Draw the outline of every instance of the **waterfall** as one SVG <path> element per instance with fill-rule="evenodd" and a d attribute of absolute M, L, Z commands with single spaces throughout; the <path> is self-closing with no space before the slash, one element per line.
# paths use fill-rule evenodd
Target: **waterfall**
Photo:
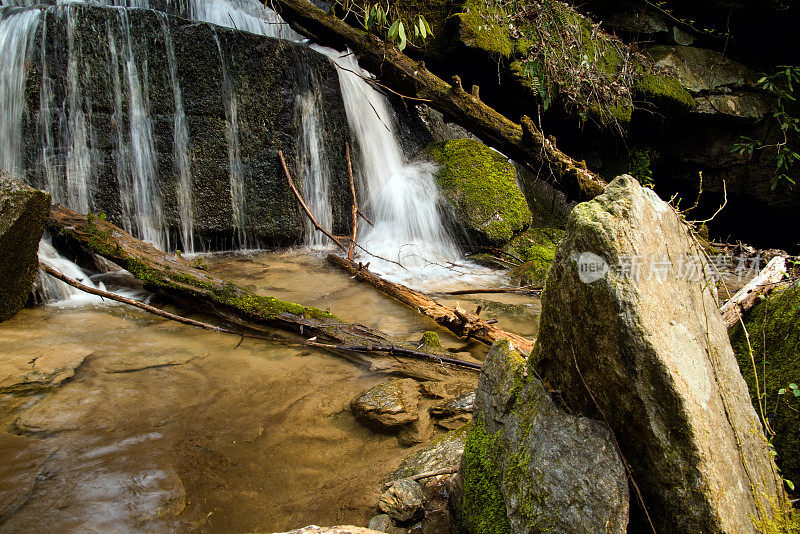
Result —
<path fill-rule="evenodd" d="M 450 266 L 461 255 L 444 228 L 436 207 L 438 194 L 433 178 L 434 166 L 423 162 L 409 162 L 403 154 L 395 133 L 396 125 L 389 101 L 364 79 L 371 76 L 360 68 L 354 56 L 312 45 L 335 63 L 352 138 L 361 208 L 373 218 L 375 228 L 362 224 L 358 241 L 367 250 L 361 253 L 378 273 L 405 280 L 451 275 Z M 68 18 L 66 42 L 67 68 L 66 98 L 60 109 L 54 106 L 54 87 L 49 70 L 54 60 L 45 56 L 60 49 L 57 42 L 45 47 L 48 32 L 42 31 L 40 105 L 37 126 L 42 143 L 41 156 L 47 184 L 55 199 L 84 212 L 92 209 L 92 157 L 94 143 L 90 120 L 92 104 L 87 91 L 80 42 L 88 36 L 75 36 L 74 3 L 39 9 L 17 10 L 5 7 L 0 25 L 0 134 L 0 160 L 7 168 L 20 169 L 20 124 L 24 111 L 24 79 L 27 53 L 43 12 L 44 28 L 51 13 L 63 14 Z M 163 212 L 149 107 L 147 58 L 138 53 L 140 36 L 131 34 L 126 8 L 119 8 L 117 20 L 106 25 L 112 63 L 114 135 L 117 147 L 115 155 L 122 224 L 130 232 L 162 249 L 169 249 L 169 234 Z M 296 159 L 304 193 L 319 220 L 328 227 L 332 226 L 330 171 L 324 141 L 323 105 L 311 79 L 310 86 L 295 99 L 295 112 L 301 131 Z M 254 0 L 179 0 L 156 6 L 169 12 L 239 30 L 301 42 L 303 38 L 292 30 L 273 12 Z M 189 133 L 177 73 L 176 60 L 168 20 L 160 18 L 174 101 L 173 130 L 173 154 L 181 243 L 186 252 L 194 249 L 192 179 L 188 158 Z M 238 103 L 228 58 L 219 36 L 215 34 L 222 78 L 232 218 L 238 247 L 247 247 L 244 172 L 239 135 Z M 98 0 L 91 3 L 123 6 L 151 7 L 151 0 Z M 320 236 L 307 225 L 306 243 L 316 247 L 326 245 Z M 3 5 L 31 3 L 27 0 L 0 0 Z"/>
<path fill-rule="evenodd" d="M 365 80 L 371 75 L 360 68 L 353 54 L 343 54 L 331 49 L 315 46 L 314 48 L 330 57 L 336 65 L 350 130 L 356 144 L 361 165 L 359 191 L 365 211 L 373 216 L 374 228 L 361 226 L 359 240 L 370 260 L 373 269 L 391 278 L 407 282 L 418 282 L 427 278 L 454 276 L 450 264 L 460 257 L 459 250 L 445 229 L 437 208 L 438 193 L 434 180 L 435 167 L 430 163 L 406 161 L 394 131 L 395 126 L 388 100 Z"/>
<path fill-rule="evenodd" d="M 327 158 L 323 148 L 323 130 L 319 113 L 321 106 L 317 94 L 313 91 L 308 91 L 298 96 L 298 107 L 303 133 L 300 149 L 298 153 L 303 195 L 315 217 L 322 226 L 329 229 L 333 228 L 333 218 L 330 194 L 330 171 Z M 327 237 L 318 232 L 310 220 L 306 220 L 306 244 L 314 248 L 326 248 L 330 246 L 330 242 Z"/>
<path fill-rule="evenodd" d="M 273 10 L 263 7 L 261 3 L 254 0 L 191 0 L 189 17 L 194 20 L 203 21 L 230 28 L 265 36 L 298 42 L 304 40 L 302 36 L 293 31 Z"/>
<path fill-rule="evenodd" d="M 25 102 L 26 63 L 39 22 L 40 14 L 39 10 L 15 12 L 8 10 L 2 13 L 0 21 L 0 168 L 14 175 L 21 176 L 23 169 L 21 161 L 21 126 Z"/>
<path fill-rule="evenodd" d="M 214 31 L 214 37 L 220 57 L 224 96 L 226 100 L 225 112 L 226 116 L 226 131 L 228 150 L 230 193 L 234 227 L 237 232 L 237 238 L 240 248 L 247 248 L 247 242 L 245 228 L 246 216 L 244 202 L 244 183 L 238 126 L 237 100 L 228 71 L 227 64 L 218 35 Z"/>
<path fill-rule="evenodd" d="M 75 18 L 70 7 L 66 5 L 68 54 L 67 78 L 68 84 L 68 123 L 69 137 L 71 141 L 67 155 L 67 165 L 66 172 L 67 192 L 66 203 L 73 209 L 81 213 L 88 213 L 90 204 L 89 197 L 89 182 L 91 178 L 91 161 L 89 143 L 89 135 L 86 115 L 83 109 L 84 98 L 80 76 L 85 70 L 84 65 L 78 63 L 81 56 L 80 50 L 76 49 L 75 38 Z M 87 96 L 86 103 L 90 105 Z"/>
<path fill-rule="evenodd" d="M 174 47 L 167 17 L 163 14 L 159 19 L 166 42 L 168 62 L 175 106 L 173 132 L 174 141 L 173 150 L 173 155 L 179 175 L 176 194 L 181 224 L 181 241 L 185 252 L 194 253 L 194 242 L 193 227 L 194 223 L 192 181 L 191 171 L 188 158 L 189 134 L 183 104 L 182 92 L 177 77 L 177 70 Z"/>
<path fill-rule="evenodd" d="M 146 79 L 143 85 L 134 54 L 130 29 L 126 10 L 120 9 L 118 13 L 125 40 L 124 52 L 126 56 L 124 64 L 128 88 L 128 101 L 132 183 L 132 188 L 127 193 L 133 195 L 134 217 L 137 233 L 140 238 L 161 250 L 169 250 L 169 235 L 165 232 L 159 191 L 155 182 L 156 164 L 151 121 L 148 108 L 147 60 L 142 62 L 142 75 Z"/>

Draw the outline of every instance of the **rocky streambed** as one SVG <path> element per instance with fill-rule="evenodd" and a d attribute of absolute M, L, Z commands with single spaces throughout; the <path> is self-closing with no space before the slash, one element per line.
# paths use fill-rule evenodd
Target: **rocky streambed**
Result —
<path fill-rule="evenodd" d="M 383 485 L 405 456 L 425 446 L 405 447 L 393 433 L 372 431 L 353 416 L 350 402 L 365 390 L 391 379 L 384 368 L 370 368 L 314 349 L 279 346 L 201 330 L 160 319 L 126 307 L 98 301 L 81 304 L 27 308 L 0 326 L 0 488 L 0 531 L 201 531 L 206 532 L 283 531 L 309 524 L 367 524 L 375 509 Z M 388 331 L 401 339 L 414 340 L 436 327 L 435 323 L 325 265 L 323 258 L 302 251 L 247 256 L 224 256 L 206 259 L 210 269 L 254 290 L 333 309 L 343 317 Z M 538 304 L 527 296 L 499 295 L 497 299 L 458 297 L 463 307 L 484 303 L 485 313 L 529 336 L 538 316 Z M 428 376 L 429 387 L 445 397 L 476 387 L 478 375 L 442 371 L 441 376 Z M 445 331 L 438 331 L 445 346 L 464 348 L 459 357 L 483 357 L 487 349 L 456 340 Z M 445 433 L 446 427 L 433 424 L 458 414 L 440 412 L 430 425 L 425 442 Z M 420 398 L 424 410 L 443 401 L 435 395 Z"/>

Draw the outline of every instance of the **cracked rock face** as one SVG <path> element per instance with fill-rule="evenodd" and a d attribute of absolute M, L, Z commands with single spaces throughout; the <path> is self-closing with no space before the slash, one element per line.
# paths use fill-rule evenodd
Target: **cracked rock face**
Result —
<path fill-rule="evenodd" d="M 662 532 L 757 532 L 784 520 L 786 499 L 734 355 L 718 309 L 714 287 L 706 277 L 700 251 L 679 215 L 656 195 L 626 175 L 608 185 L 603 194 L 574 208 L 542 296 L 540 334 L 532 359 L 541 375 L 563 396 L 564 403 L 576 414 L 607 418 L 638 485 L 656 529 Z M 647 527 L 642 515 L 632 512 L 632 527 Z"/>

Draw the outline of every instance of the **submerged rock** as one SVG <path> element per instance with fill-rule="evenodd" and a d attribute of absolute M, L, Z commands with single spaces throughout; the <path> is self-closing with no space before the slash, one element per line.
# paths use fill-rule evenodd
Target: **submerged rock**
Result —
<path fill-rule="evenodd" d="M 25 305 L 38 269 L 38 243 L 42 236 L 50 207 L 50 194 L 28 187 L 21 182 L 3 173 L 0 177 L 0 322 L 16 314 Z"/>
<path fill-rule="evenodd" d="M 447 142 L 431 144 L 428 151 L 433 160 L 441 166 L 435 178 L 449 207 L 453 211 L 456 229 L 466 239 L 485 245 L 501 246 L 530 225 L 532 216 L 525 199 L 516 180 L 516 171 L 514 166 L 507 158 L 480 142 L 472 139 L 456 139 Z"/>
<path fill-rule="evenodd" d="M 628 521 L 628 485 L 624 468 L 610 433 L 604 425 L 588 418 L 569 415 L 558 410 L 539 380 L 526 374 L 526 360 L 515 351 L 508 341 L 500 340 L 492 347 L 484 364 L 476 396 L 475 417 L 468 434 L 458 476 L 451 484 L 451 507 L 458 524 L 469 534 L 540 532 L 584 533 L 589 532 L 625 533 Z"/>
<path fill-rule="evenodd" d="M 425 497 L 422 487 L 416 482 L 410 479 L 406 478 L 394 482 L 381 496 L 378 503 L 379 509 L 387 514 L 400 523 L 405 523 L 422 516 Z"/>
<path fill-rule="evenodd" d="M 431 415 L 439 418 L 462 414 L 472 414 L 475 400 L 475 392 L 469 392 L 453 399 L 440 403 L 430 408 Z"/>
<path fill-rule="evenodd" d="M 607 418 L 641 492 L 650 517 L 659 532 L 756 532 L 786 521 L 787 500 L 731 348 L 712 285 L 707 282 L 701 252 L 681 217 L 668 205 L 629 176 L 621 176 L 608 185 L 603 194 L 574 208 L 543 291 L 540 333 L 531 359 L 574 413 Z M 632 528 L 648 528 L 640 512 L 632 518 Z"/>
<path fill-rule="evenodd" d="M 742 325 L 738 323 L 730 330 L 730 339 L 738 360 L 741 371 L 748 385 L 752 402 L 757 407 L 759 388 L 756 388 L 753 360 L 758 370 L 758 379 L 761 386 L 760 392 L 766 400 L 767 415 L 775 435 L 771 442 L 775 448 L 782 476 L 794 483 L 796 487 L 800 484 L 800 410 L 800 394 L 797 387 L 800 383 L 800 289 L 796 285 L 772 294 L 748 312 L 744 320 L 753 354 L 752 360 Z"/>
<path fill-rule="evenodd" d="M 417 383 L 414 379 L 396 379 L 372 387 L 363 392 L 352 401 L 350 406 L 353 413 L 357 418 L 369 426 L 378 430 L 390 430 L 419 420 L 419 393 Z"/>

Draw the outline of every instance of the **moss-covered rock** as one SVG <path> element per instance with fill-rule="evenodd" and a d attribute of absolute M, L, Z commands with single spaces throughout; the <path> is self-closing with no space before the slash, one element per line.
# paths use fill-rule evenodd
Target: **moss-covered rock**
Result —
<path fill-rule="evenodd" d="M 589 532 L 624 533 L 628 519 L 628 489 L 624 469 L 607 429 L 598 422 L 560 412 L 545 391 L 541 382 L 532 375 L 526 375 L 526 361 L 506 339 L 494 344 L 487 356 L 476 393 L 475 418 L 468 433 L 451 506 L 456 520 L 463 531 L 472 534 L 539 532 Z"/>
<path fill-rule="evenodd" d="M 670 76 L 647 73 L 643 75 L 634 82 L 634 89 L 638 96 L 645 100 L 654 104 L 660 108 L 677 112 L 686 112 L 696 107 L 696 104 L 690 93 L 683 87 L 678 79 Z"/>
<path fill-rule="evenodd" d="M 29 187 L 5 174 L 0 174 L 0 321 L 10 318 L 25 305 L 38 268 L 38 243 L 42 236 L 50 205 L 50 195 L 46 193 Z"/>
<path fill-rule="evenodd" d="M 529 229 L 522 234 L 516 237 L 506 246 L 505 251 L 508 255 L 523 260 L 521 264 L 513 268 L 510 273 L 514 282 L 520 285 L 527 285 L 542 286 L 549 268 L 553 261 L 558 241 L 563 237 L 564 229 L 552 227 L 538 227 Z"/>
<path fill-rule="evenodd" d="M 466 439 L 460 470 L 461 484 L 459 501 L 453 504 L 458 511 L 455 515 L 461 529 L 468 534 L 505 534 L 511 532 L 501 487 L 502 477 L 502 469 L 500 463 L 500 431 L 493 434 L 487 434 L 483 420 L 477 420 L 472 423 Z"/>
<path fill-rule="evenodd" d="M 430 157 L 440 165 L 436 180 L 455 216 L 456 227 L 464 238 L 488 245 L 502 246 L 530 225 L 532 215 L 517 182 L 515 167 L 503 156 L 482 143 L 472 139 L 457 139 L 430 145 L 428 150 Z"/>
<path fill-rule="evenodd" d="M 753 351 L 753 360 L 741 324 L 736 324 L 729 334 L 742 373 L 749 387 L 753 405 L 758 406 L 756 375 L 759 381 L 761 393 L 765 397 L 767 414 L 775 434 L 772 442 L 778 455 L 776 460 L 784 477 L 800 486 L 800 410 L 800 397 L 795 397 L 789 384 L 800 384 L 800 287 L 795 285 L 788 289 L 776 292 L 752 309 L 744 318 Z M 782 389 L 787 390 L 782 396 L 777 393 Z"/>
<path fill-rule="evenodd" d="M 468 47 L 501 57 L 511 57 L 515 50 L 515 45 L 509 33 L 506 22 L 507 16 L 506 10 L 503 5 L 497 2 L 485 2 L 481 0 L 467 0 L 462 7 L 463 12 L 453 15 L 458 22 L 458 37 L 461 42 Z"/>

